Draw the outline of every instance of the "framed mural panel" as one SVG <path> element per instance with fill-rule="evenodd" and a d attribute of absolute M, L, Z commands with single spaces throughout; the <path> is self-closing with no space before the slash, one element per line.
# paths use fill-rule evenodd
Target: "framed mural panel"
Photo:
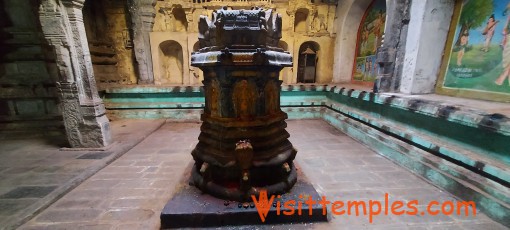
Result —
<path fill-rule="evenodd" d="M 376 78 L 379 68 L 376 61 L 376 54 L 377 48 L 381 46 L 384 32 L 386 16 L 386 0 L 374 0 L 367 9 L 361 22 L 358 30 L 357 45 L 352 79 L 353 83 L 361 83 L 369 85 L 372 85 Z"/>
<path fill-rule="evenodd" d="M 444 55 L 441 71 L 436 89 L 437 93 L 454 96 L 488 100 L 510 102 L 510 0 L 457 0 Z"/>

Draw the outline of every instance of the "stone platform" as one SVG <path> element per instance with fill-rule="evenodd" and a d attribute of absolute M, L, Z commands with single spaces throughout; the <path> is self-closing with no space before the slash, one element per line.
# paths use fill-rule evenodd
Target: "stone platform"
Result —
<path fill-rule="evenodd" d="M 310 197 L 317 202 L 321 197 L 297 165 L 298 175 L 298 181 L 289 193 L 282 195 L 281 199 L 275 198 L 266 219 L 262 222 L 254 202 L 246 203 L 242 203 L 222 200 L 203 193 L 195 187 L 190 185 L 190 178 L 192 167 L 191 163 L 187 168 L 181 181 L 176 187 L 176 192 L 171 199 L 165 206 L 161 214 L 161 228 L 206 227 L 213 227 L 239 225 L 249 225 L 270 224 L 324 222 L 328 220 L 327 213 L 323 214 L 323 207 L 319 204 L 312 205 L 312 215 L 309 215 L 309 207 L 303 202 Z M 290 200 L 296 201 L 294 215 L 283 215 L 283 211 L 292 211 L 291 209 L 282 207 L 284 203 Z M 303 201 L 302 215 L 298 215 L 297 204 L 298 201 Z M 280 215 L 277 215 L 277 201 L 281 202 Z"/>

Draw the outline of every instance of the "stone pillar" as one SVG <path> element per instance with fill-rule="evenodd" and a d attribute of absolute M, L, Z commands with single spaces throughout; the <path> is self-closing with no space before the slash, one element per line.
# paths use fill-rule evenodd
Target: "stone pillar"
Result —
<path fill-rule="evenodd" d="M 379 48 L 377 56 L 377 61 L 380 66 L 380 71 L 378 75 L 376 84 L 380 87 L 376 90 L 379 92 L 393 92 L 398 91 L 402 74 L 403 62 L 405 56 L 406 38 L 407 40 L 408 28 L 410 19 L 409 11 L 411 0 L 387 0 L 387 17 L 383 47 Z"/>
<path fill-rule="evenodd" d="M 443 54 L 454 8 L 454 1 L 421 0 L 423 1 L 413 1 L 411 5 L 410 14 L 410 20 L 406 46 L 406 51 L 403 69 L 400 92 L 410 94 L 416 94 L 433 93 L 439 73 Z"/>
<path fill-rule="evenodd" d="M 131 20 L 131 24 L 134 48 L 135 57 L 138 75 L 138 84 L 150 84 L 154 83 L 154 75 L 152 67 L 153 66 L 151 54 L 150 37 L 149 33 L 151 32 L 154 25 L 155 11 L 156 0 L 129 0 L 128 4 Z"/>
<path fill-rule="evenodd" d="M 71 34 L 72 44 L 74 44 L 74 50 L 77 54 L 73 56 L 73 61 L 76 62 L 78 70 L 74 73 L 80 75 L 76 78 L 81 80 L 80 88 L 83 90 L 80 93 L 82 104 L 86 104 L 93 105 L 100 101 L 95 81 L 88 43 L 84 24 L 82 11 L 84 0 L 63 0 L 62 2 L 67 12 L 67 17 L 69 21 L 69 31 Z"/>
<path fill-rule="evenodd" d="M 83 22 L 82 11 L 84 0 L 68 0 L 60 2 L 53 0 L 46 0 L 41 3 L 40 12 L 40 20 L 42 29 L 45 37 L 49 43 L 55 50 L 57 67 L 59 72 L 59 80 L 57 84 L 60 100 L 61 109 L 70 146 L 76 148 L 95 148 L 107 146 L 111 143 L 111 136 L 109 122 L 105 114 L 106 112 L 104 105 L 98 94 L 95 82 L 90 55 Z"/>

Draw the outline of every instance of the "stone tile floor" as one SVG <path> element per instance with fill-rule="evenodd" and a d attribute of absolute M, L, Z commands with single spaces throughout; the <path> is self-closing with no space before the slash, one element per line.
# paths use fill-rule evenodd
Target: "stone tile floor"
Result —
<path fill-rule="evenodd" d="M 93 151 L 60 151 L 60 148 L 67 145 L 66 137 L 58 132 L 46 135 L 28 135 L 32 138 L 20 138 L 23 134 L 0 139 L 0 227 L 10 228 L 30 219 L 34 214 L 42 210 L 68 191 L 76 186 L 112 161 L 121 154 L 126 152 L 162 125 L 165 120 L 123 120 L 111 123 L 114 139 L 119 140 L 108 149 Z"/>
<path fill-rule="evenodd" d="M 200 123 L 167 123 L 142 142 L 94 175 L 22 226 L 19 229 L 159 229 L 159 213 L 169 199 L 185 168 L 192 160 L 190 152 L 196 143 L 199 132 Z M 350 138 L 322 120 L 297 120 L 288 122 L 291 140 L 299 152 L 296 161 L 310 180 L 314 182 L 317 189 L 330 200 L 383 200 L 385 192 L 389 194 L 391 200 L 399 200 L 406 201 L 416 199 L 423 204 L 431 200 L 445 201 L 456 199 L 451 195 L 444 192 Z M 476 217 L 436 216 L 377 216 L 371 225 L 366 216 L 333 216 L 328 223 L 267 226 L 253 226 L 235 227 L 235 229 L 307 229 L 311 228 L 320 229 L 507 229 L 478 212 Z M 421 211 L 425 206 L 418 206 Z"/>

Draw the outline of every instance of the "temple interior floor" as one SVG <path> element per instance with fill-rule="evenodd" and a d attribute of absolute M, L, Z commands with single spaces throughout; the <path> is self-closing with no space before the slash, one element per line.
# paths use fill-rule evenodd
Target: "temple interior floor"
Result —
<path fill-rule="evenodd" d="M 190 153 L 197 142 L 200 123 L 172 123 L 159 120 L 120 120 L 112 123 L 116 145 L 104 151 L 94 152 L 59 151 L 55 141 L 43 141 L 50 137 L 41 137 L 41 142 L 31 140 L 1 140 L 0 145 L 1 164 L 0 171 L 0 223 L 15 223 L 14 219 L 24 217 L 28 220 L 19 229 L 159 229 L 159 215 L 163 207 L 170 198 L 185 169 L 193 161 Z M 306 176 L 313 182 L 316 189 L 330 200 L 353 201 L 384 200 L 385 194 L 389 194 L 389 199 L 405 201 L 417 200 L 422 204 L 435 200 L 440 202 L 457 200 L 454 196 L 432 185 L 426 181 L 374 152 L 321 120 L 290 120 L 288 130 L 291 135 L 290 139 L 299 152 L 296 161 Z M 344 215 L 333 215 L 328 223 L 263 226 L 246 226 L 242 228 L 297 229 L 507 229 L 478 211 L 476 216 L 465 217 L 454 215 L 376 216 L 371 224 L 366 216 Z M 56 201 L 42 207 L 41 211 L 32 216 L 23 211 L 29 205 L 51 199 Z M 51 192 L 69 184 L 72 178 L 76 179 L 76 175 L 82 175 L 83 179 L 75 181 L 76 187 L 72 186 L 55 197 L 48 197 Z M 101 152 L 111 152 L 108 156 L 98 159 Z M 88 153 L 91 159 L 76 159 Z M 128 151 L 115 160 L 115 154 Z M 108 159 L 113 162 L 102 168 L 101 164 L 107 163 Z M 419 205 L 420 212 L 425 209 L 426 205 Z M 24 188 L 23 193 L 11 191 Z M 87 177 L 85 171 L 94 173 Z"/>

